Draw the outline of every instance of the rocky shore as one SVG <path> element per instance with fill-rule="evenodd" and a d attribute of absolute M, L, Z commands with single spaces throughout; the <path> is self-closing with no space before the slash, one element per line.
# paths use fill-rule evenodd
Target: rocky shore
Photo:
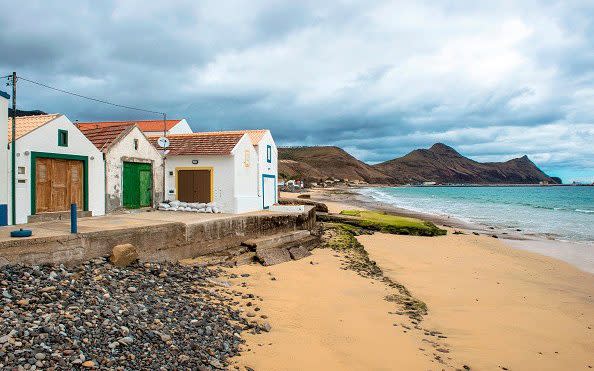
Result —
<path fill-rule="evenodd" d="M 228 358 L 238 355 L 240 346 L 243 342 L 240 335 L 242 331 L 259 332 L 259 328 L 242 317 L 233 305 L 236 299 L 222 288 L 225 282 L 217 278 L 223 271 L 201 267 L 187 267 L 176 264 L 138 264 L 125 268 L 117 268 L 102 258 L 76 267 L 52 266 L 7 266 L 0 268 L 0 369 L 141 369 L 192 369 L 205 370 L 226 368 Z"/>

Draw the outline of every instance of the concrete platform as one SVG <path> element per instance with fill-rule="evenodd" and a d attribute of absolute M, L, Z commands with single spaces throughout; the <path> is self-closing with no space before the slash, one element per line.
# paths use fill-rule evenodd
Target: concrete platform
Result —
<path fill-rule="evenodd" d="M 288 231 L 313 229 L 315 222 L 315 211 L 313 207 L 307 207 L 304 213 L 285 213 L 265 211 L 242 214 L 204 214 L 189 212 L 178 212 L 156 211 L 83 218 L 79 219 L 78 234 L 70 234 L 70 221 L 48 221 L 0 228 L 0 265 L 19 263 L 31 264 L 52 263 L 75 263 L 102 256 L 108 256 L 115 245 L 130 242 L 138 248 L 141 260 L 148 261 L 178 260 L 204 255 L 237 246 L 246 240 Z M 9 232 L 17 228 L 31 229 L 33 234 L 30 238 L 11 238 Z"/>

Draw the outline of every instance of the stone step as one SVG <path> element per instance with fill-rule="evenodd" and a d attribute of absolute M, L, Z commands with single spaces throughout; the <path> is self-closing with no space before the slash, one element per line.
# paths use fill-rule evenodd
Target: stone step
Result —
<path fill-rule="evenodd" d="M 295 231 L 287 232 L 273 235 L 267 236 L 262 237 L 245 241 L 242 244 L 249 247 L 250 249 L 258 251 L 259 250 L 273 248 L 285 245 L 311 236 L 310 231 L 306 230 L 299 230 Z"/>
<path fill-rule="evenodd" d="M 70 211 L 62 211 L 60 212 L 50 212 L 40 213 L 28 216 L 27 221 L 29 223 L 33 223 L 50 221 L 65 220 L 70 220 Z M 92 212 L 88 211 L 78 210 L 77 212 L 78 218 L 88 217 L 92 217 Z"/>

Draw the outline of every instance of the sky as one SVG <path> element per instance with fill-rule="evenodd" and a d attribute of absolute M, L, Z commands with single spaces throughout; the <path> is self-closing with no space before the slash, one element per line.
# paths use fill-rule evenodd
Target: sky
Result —
<path fill-rule="evenodd" d="M 100 1 L 0 1 L 0 77 L 15 71 L 20 76 L 81 94 L 166 113 L 171 118 L 186 118 L 194 130 L 270 128 L 278 145 L 337 145 L 367 163 L 378 163 L 442 141 L 477 161 L 503 161 L 526 154 L 549 175 L 562 177 L 564 181 L 594 181 L 594 1 L 586 1 L 296 1 Z M 158 117 L 81 100 L 21 81 L 17 95 L 19 108 L 65 113 L 72 121 L 150 119 Z"/>

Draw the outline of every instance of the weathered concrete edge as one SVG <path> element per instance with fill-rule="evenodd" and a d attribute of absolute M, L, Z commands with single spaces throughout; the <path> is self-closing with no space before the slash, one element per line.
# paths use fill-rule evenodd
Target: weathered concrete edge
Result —
<path fill-rule="evenodd" d="M 5 242 L 0 248 L 0 266 L 10 264 L 76 264 L 91 259 L 109 256 L 114 246 L 119 244 L 130 243 L 137 247 L 141 261 L 172 261 L 220 252 L 239 245 L 245 240 L 287 231 L 303 229 L 313 230 L 316 222 L 315 207 L 306 207 L 305 213 L 295 214 L 258 214 L 238 215 L 232 218 L 210 220 L 189 224 L 178 222 L 164 222 L 163 224 L 122 229 L 80 233 L 76 235 L 68 235 L 53 237 L 43 237 Z"/>

